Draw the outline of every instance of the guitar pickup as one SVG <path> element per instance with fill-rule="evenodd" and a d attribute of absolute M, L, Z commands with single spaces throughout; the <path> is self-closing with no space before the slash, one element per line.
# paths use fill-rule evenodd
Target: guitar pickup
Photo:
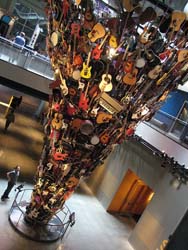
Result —
<path fill-rule="evenodd" d="M 105 92 L 104 91 L 101 95 L 99 102 L 100 107 L 101 106 L 111 114 L 115 114 L 120 112 L 121 110 L 122 112 L 123 107 L 117 100 L 113 98 Z"/>

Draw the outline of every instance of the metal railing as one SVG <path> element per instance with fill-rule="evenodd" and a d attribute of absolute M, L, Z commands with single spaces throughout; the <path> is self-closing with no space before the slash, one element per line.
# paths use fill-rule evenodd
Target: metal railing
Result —
<path fill-rule="evenodd" d="M 70 211 L 70 209 L 65 204 L 62 209 L 57 212 L 48 223 L 41 223 L 37 221 L 35 222 L 32 218 L 32 224 L 28 223 L 26 219 L 26 207 L 29 205 L 31 197 L 32 189 L 22 189 L 24 185 L 22 184 L 16 188 L 17 192 L 9 212 L 9 219 L 13 227 L 20 233 L 26 237 L 33 240 L 37 241 L 46 242 L 50 242 L 55 241 L 61 238 L 62 239 L 66 232 L 68 228 L 73 226 L 75 223 L 75 213 Z"/>
<path fill-rule="evenodd" d="M 32 50 L 22 46 L 20 46 L 16 44 L 12 41 L 0 36 L 0 60 L 2 60 L 18 66 L 23 68 L 29 71 L 49 79 L 53 79 L 53 71 L 51 67 L 50 59 L 46 56 L 40 54 L 35 51 Z"/>
<path fill-rule="evenodd" d="M 161 133 L 177 142 L 179 144 L 187 148 L 188 148 L 188 122 L 185 121 L 169 114 L 161 110 L 159 110 L 152 119 L 148 122 L 143 122 L 145 123 L 149 126 Z"/>

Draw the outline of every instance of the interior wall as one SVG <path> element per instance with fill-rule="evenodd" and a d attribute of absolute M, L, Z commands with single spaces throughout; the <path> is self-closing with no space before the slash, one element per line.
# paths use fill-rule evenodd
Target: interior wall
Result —
<path fill-rule="evenodd" d="M 161 167 L 161 160 L 138 142 L 126 142 L 122 145 L 117 147 L 113 153 L 109 157 L 103 166 L 99 167 L 93 174 L 93 175 L 88 181 L 89 186 L 101 202 L 103 206 L 107 209 L 126 172 L 128 168 L 135 172 L 149 187 L 153 189 L 155 193 L 150 203 L 145 210 L 132 233 L 129 240 L 135 250 L 155 250 L 160 247 L 163 240 L 168 239 L 169 235 L 172 234 L 185 212 L 188 204 L 187 195 L 187 186 L 183 185 L 179 190 L 174 189 L 171 185 L 172 176 L 168 173 L 168 169 Z"/>

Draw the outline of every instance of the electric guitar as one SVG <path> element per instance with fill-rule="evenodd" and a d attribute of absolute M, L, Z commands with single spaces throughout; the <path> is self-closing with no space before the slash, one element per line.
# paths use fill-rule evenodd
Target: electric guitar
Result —
<path fill-rule="evenodd" d="M 79 101 L 78 105 L 81 110 L 87 111 L 89 107 L 89 98 L 87 97 L 89 86 L 92 81 L 92 80 L 88 82 L 87 85 L 85 92 L 81 92 Z M 92 78 L 93 79 L 95 78 L 96 74 L 95 72 Z"/>
<path fill-rule="evenodd" d="M 80 76 L 86 79 L 92 78 L 91 77 L 91 72 L 92 66 L 89 66 L 90 59 L 91 55 L 91 52 L 89 52 L 86 64 L 84 61 L 83 66 L 83 67 L 80 73 Z"/>
<path fill-rule="evenodd" d="M 108 37 L 110 33 L 108 32 L 103 39 L 101 43 L 96 45 L 96 47 L 92 50 L 92 54 L 91 55 L 93 59 L 98 60 L 100 59 L 102 51 L 103 51 L 102 47 Z"/>

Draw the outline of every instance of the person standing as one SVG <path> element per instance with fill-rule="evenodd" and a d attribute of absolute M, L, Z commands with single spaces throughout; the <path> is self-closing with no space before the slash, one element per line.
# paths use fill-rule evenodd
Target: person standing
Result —
<path fill-rule="evenodd" d="M 17 182 L 20 172 L 20 167 L 18 164 L 12 171 L 8 172 L 7 171 L 8 184 L 6 189 L 1 197 L 1 200 L 4 201 L 5 199 L 9 199 L 9 197 L 8 196 L 13 187 Z"/>
<path fill-rule="evenodd" d="M 15 120 L 14 109 L 10 109 L 7 113 L 5 117 L 6 120 L 5 123 L 4 133 L 6 133 L 8 128 L 12 122 L 13 124 Z"/>
<path fill-rule="evenodd" d="M 20 34 L 15 37 L 14 43 L 21 46 L 25 46 L 26 41 L 25 38 L 25 34 L 26 33 L 22 32 Z"/>

